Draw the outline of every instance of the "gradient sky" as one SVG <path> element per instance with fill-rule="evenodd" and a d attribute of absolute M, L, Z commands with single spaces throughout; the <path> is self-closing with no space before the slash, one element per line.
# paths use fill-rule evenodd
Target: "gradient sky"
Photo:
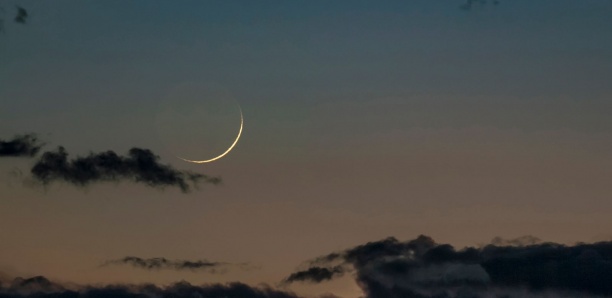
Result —
<path fill-rule="evenodd" d="M 510 238 L 526 235 L 563 243 L 611 240 L 612 178 L 612 0 L 513 0 L 461 10 L 462 1 L 244 1 L 18 1 L 31 14 L 27 25 L 7 23 L 0 37 L 0 139 L 33 132 L 45 141 L 47 151 L 63 145 L 73 155 L 110 150 L 122 153 L 135 146 L 150 149 L 177 168 L 224 177 L 221 186 L 206 185 L 187 195 L 171 188 L 161 191 L 127 183 L 92 185 L 84 189 L 57 182 L 46 189 L 27 186 L 11 172 L 28 172 L 32 159 L 0 159 L 0 271 L 23 275 L 41 274 L 57 280 L 82 283 L 107 282 L 171 282 L 183 279 L 194 282 L 234 281 L 275 284 L 307 259 L 387 236 L 409 239 L 421 234 L 459 246 L 486 244 L 495 236 Z M 250 263 L 257 268 L 217 274 L 182 272 L 149 272 L 126 267 L 97 267 L 105 261 L 128 255 Z M 315 286 L 295 285 L 289 289 L 308 296 L 331 292 L 346 297 L 357 297 L 360 291 L 349 278 Z M 242 139 L 229 155 L 213 164 L 193 165 L 174 158 L 175 154 L 198 160 L 212 158 L 232 143 L 240 122 L 236 102 L 243 108 L 245 125 Z M 4 1 L 6 8 L 18 2 Z"/>

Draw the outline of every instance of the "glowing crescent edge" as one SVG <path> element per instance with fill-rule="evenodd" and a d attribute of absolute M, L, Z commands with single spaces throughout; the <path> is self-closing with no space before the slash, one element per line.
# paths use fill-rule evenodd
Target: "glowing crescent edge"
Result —
<path fill-rule="evenodd" d="M 184 161 L 194 163 L 198 163 L 198 164 L 211 162 L 219 159 L 223 157 L 230 152 L 237 143 L 238 142 L 242 132 L 243 128 L 243 115 L 240 106 L 238 106 L 240 113 L 241 120 L 240 127 L 238 134 L 235 140 L 229 148 L 224 152 L 220 155 L 214 158 L 207 160 L 200 160 L 202 161 L 194 160 L 190 160 L 186 159 L 176 156 L 178 158 Z"/>

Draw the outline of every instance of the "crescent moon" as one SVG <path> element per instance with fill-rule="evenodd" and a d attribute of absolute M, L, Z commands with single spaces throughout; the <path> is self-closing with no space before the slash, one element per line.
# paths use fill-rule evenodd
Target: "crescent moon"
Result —
<path fill-rule="evenodd" d="M 238 107 L 240 111 L 240 120 L 241 118 L 240 126 L 238 134 L 236 138 L 229 148 L 224 152 L 218 156 L 211 159 L 205 160 L 191 160 L 187 159 L 177 156 L 176 157 L 184 161 L 188 162 L 201 164 L 203 163 L 207 163 L 218 160 L 228 154 L 234 147 L 238 142 L 241 136 L 241 135 L 243 128 L 243 116 L 242 111 L 240 106 L 238 104 Z"/>

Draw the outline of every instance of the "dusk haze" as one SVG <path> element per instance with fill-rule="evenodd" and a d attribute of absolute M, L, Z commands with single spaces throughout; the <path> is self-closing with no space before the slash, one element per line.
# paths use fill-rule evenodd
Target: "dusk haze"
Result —
<path fill-rule="evenodd" d="M 0 298 L 557 298 L 612 298 L 612 1 L 606 0 L 189 0 L 179 1 L 143 0 L 1 0 L 0 11 Z"/>

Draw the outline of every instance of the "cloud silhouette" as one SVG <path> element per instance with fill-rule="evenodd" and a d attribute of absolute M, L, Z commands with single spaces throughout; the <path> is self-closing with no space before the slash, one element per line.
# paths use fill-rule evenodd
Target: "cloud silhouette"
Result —
<path fill-rule="evenodd" d="M 28 279 L 18 278 L 0 282 L 0 298 L 96 298 L 134 298 L 189 297 L 226 298 L 298 298 L 298 296 L 290 292 L 276 290 L 264 285 L 255 287 L 240 283 L 192 285 L 187 282 L 179 282 L 166 287 L 162 287 L 151 284 L 135 285 L 80 286 L 70 285 L 63 285 L 52 282 L 42 276 L 36 276 Z"/>
<path fill-rule="evenodd" d="M 130 149 L 127 156 L 120 156 L 112 151 L 108 151 L 100 153 L 91 153 L 87 156 L 68 160 L 68 154 L 62 146 L 55 151 L 45 152 L 31 169 L 31 174 L 35 180 L 45 185 L 55 181 L 63 181 L 78 186 L 84 186 L 96 182 L 128 180 L 137 183 L 141 183 L 151 187 L 164 187 L 168 186 L 179 187 L 185 193 L 190 191 L 191 187 L 200 182 L 216 184 L 220 183 L 221 179 L 217 177 L 210 177 L 206 175 L 176 170 L 171 166 L 158 163 L 160 158 L 147 149 L 135 148 Z"/>
<path fill-rule="evenodd" d="M 111 260 L 104 263 L 103 266 L 110 265 L 130 265 L 137 268 L 149 270 L 159 270 L 163 269 L 178 270 L 205 270 L 215 274 L 218 268 L 230 265 L 229 263 L 217 262 L 212 262 L 205 260 L 198 260 L 194 261 L 184 260 L 170 260 L 162 257 L 152 258 L 141 258 L 133 256 L 127 256 L 123 258 L 115 260 Z"/>
<path fill-rule="evenodd" d="M 537 243 L 540 239 L 530 236 L 511 241 L 505 241 L 498 239 L 494 242 L 501 245 L 492 244 L 479 248 L 470 247 L 458 250 L 448 244 L 438 244 L 425 235 L 403 243 L 392 237 L 380 241 L 370 242 L 356 247 L 317 258 L 310 262 L 311 268 L 291 274 L 285 281 L 290 282 L 302 281 L 321 282 L 339 277 L 340 274 L 324 275 L 329 272 L 320 268 L 325 264 L 330 268 L 340 268 L 337 272 L 353 271 L 357 282 L 362 288 L 367 298 L 382 297 L 483 297 L 538 297 L 549 295 L 553 297 L 595 297 L 612 295 L 612 242 L 602 242 L 590 244 L 581 243 L 571 246 L 552 243 Z"/>
<path fill-rule="evenodd" d="M 17 6 L 16 9 L 17 9 L 17 13 L 14 19 L 14 21 L 18 23 L 25 24 L 29 15 L 26 9 L 20 6 Z"/>
<path fill-rule="evenodd" d="M 27 134 L 23 135 L 19 135 L 15 136 L 12 140 L 7 141 L 0 139 L 0 157 L 32 157 L 36 155 L 40 150 L 43 144 L 39 143 L 38 138 L 33 134 Z"/>
<path fill-rule="evenodd" d="M 317 283 L 335 278 L 340 276 L 344 274 L 346 269 L 341 266 L 327 267 L 323 267 L 313 266 L 306 270 L 300 271 L 293 273 L 283 281 L 283 284 L 286 284 L 299 281 L 308 281 L 312 282 Z"/>
<path fill-rule="evenodd" d="M 461 9 L 466 10 L 470 10 L 476 6 L 482 6 L 486 5 L 489 1 L 486 0 L 466 0 L 466 2 L 460 6 Z M 494 1 L 490 1 L 494 6 L 495 5 L 499 5 L 499 0 L 492 0 Z"/>
<path fill-rule="evenodd" d="M 22 24 L 26 24 L 29 15 L 27 10 L 24 8 L 20 6 L 16 6 L 15 9 L 16 9 L 16 13 L 14 18 L 12 20 L 16 23 Z M 3 32 L 4 28 L 4 21 L 3 14 L 5 10 L 1 3 L 0 4 L 0 32 Z"/>

